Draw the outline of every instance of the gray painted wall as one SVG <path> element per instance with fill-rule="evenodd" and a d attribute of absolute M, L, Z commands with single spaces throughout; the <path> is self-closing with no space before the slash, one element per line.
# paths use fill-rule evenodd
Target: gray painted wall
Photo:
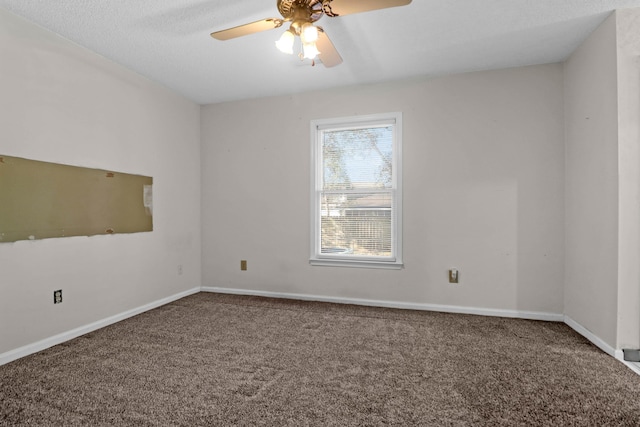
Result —
<path fill-rule="evenodd" d="M 640 139 L 640 80 L 640 37 L 636 31 L 640 22 L 640 9 L 626 9 L 612 14 L 574 53 L 565 64 L 566 194 L 566 253 L 565 314 L 614 348 L 637 348 L 640 344 L 640 232 L 638 221 L 640 214 L 640 153 L 638 143 Z"/>
<path fill-rule="evenodd" d="M 562 65 L 554 64 L 496 71 L 473 73 L 435 79 L 421 79 L 205 106 L 202 110 L 203 212 L 203 286 L 347 298 L 475 307 L 522 312 L 562 313 L 564 270 L 564 174 Z M 310 119 L 395 111 L 403 112 L 404 253 L 405 269 L 398 271 L 309 266 L 310 194 Z M 447 270 L 453 267 L 460 269 L 461 284 L 448 284 Z M 248 260 L 248 272 L 239 271 L 240 259 Z"/>
<path fill-rule="evenodd" d="M 576 321 L 611 345 L 616 343 L 618 226 L 618 186 L 616 41 L 615 16 L 612 15 L 584 42 L 565 64 L 566 190 L 566 259 L 565 314 Z"/>
<path fill-rule="evenodd" d="M 618 318 L 617 348 L 640 348 L 640 342 L 640 127 L 640 31 L 640 8 L 616 11 L 617 31 L 618 98 L 619 180 L 619 229 Z"/>
<path fill-rule="evenodd" d="M 109 61 L 22 20 L 0 9 L 0 154 L 152 176 L 154 180 L 154 232 L 125 235 L 63 238 L 0 244 L 0 354 L 170 296 L 200 286 L 200 219 L 199 106 Z M 53 290 L 63 289 L 63 304 L 53 305 Z M 183 275 L 176 274 L 178 264 L 183 265 Z"/>

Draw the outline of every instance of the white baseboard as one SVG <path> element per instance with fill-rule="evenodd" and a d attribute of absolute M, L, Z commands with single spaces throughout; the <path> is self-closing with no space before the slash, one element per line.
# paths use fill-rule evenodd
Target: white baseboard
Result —
<path fill-rule="evenodd" d="M 564 315 L 553 313 L 527 311 L 505 310 L 492 309 L 445 305 L 401 302 L 397 301 L 372 300 L 366 299 L 347 298 L 291 293 L 285 293 L 238 289 L 214 287 L 201 287 L 202 292 L 208 292 L 255 296 L 325 302 L 391 308 L 441 312 L 478 315 L 498 317 L 517 318 L 533 320 L 555 321 L 560 322 L 564 321 Z"/>
<path fill-rule="evenodd" d="M 392 308 L 477 315 L 561 322 L 565 323 L 606 353 L 619 360 L 640 375 L 640 365 L 624 361 L 622 350 L 615 349 L 584 327 L 566 315 L 554 313 L 511 310 L 503 310 L 471 307 L 391 301 L 333 297 L 328 296 L 251 290 L 215 287 L 201 287 L 182 292 L 92 323 L 45 339 L 4 353 L 0 354 L 0 366 L 26 356 L 118 322 L 185 297 L 200 292 L 208 292 L 241 295 L 259 296 L 273 298 L 289 299 Z"/>
<path fill-rule="evenodd" d="M 625 361 L 622 359 L 621 358 L 621 362 L 637 374 L 640 375 L 640 363 L 636 362 L 631 362 Z"/>
<path fill-rule="evenodd" d="M 193 289 L 176 294 L 107 318 L 74 329 L 16 349 L 0 354 L 0 366 L 26 356 L 43 350 L 88 333 L 110 325 L 177 300 L 196 293 L 200 292 L 200 288 L 193 288 Z"/>
<path fill-rule="evenodd" d="M 612 347 L 593 333 L 583 326 L 568 316 L 564 315 L 564 322 L 578 333 L 587 339 L 603 351 L 616 359 L 623 360 L 623 354 L 622 350 L 617 350 Z"/>
<path fill-rule="evenodd" d="M 640 375 L 640 363 L 633 363 L 624 361 L 623 351 L 612 347 L 597 336 L 568 316 L 554 313 L 492 309 L 432 304 L 420 304 L 377 300 L 355 299 L 291 293 L 282 293 L 228 288 L 210 287 L 201 287 L 202 292 L 208 292 L 281 298 L 349 304 L 405 309 L 481 315 L 486 316 L 516 318 L 547 321 L 563 322 L 590 341 L 604 352 L 619 360 L 636 373 Z"/>
<path fill-rule="evenodd" d="M 607 354 L 621 362 L 635 373 L 640 375 L 640 364 L 626 361 L 624 359 L 624 353 L 622 349 L 615 349 L 589 330 L 568 316 L 565 316 L 564 322 L 578 333 L 587 339 Z"/>

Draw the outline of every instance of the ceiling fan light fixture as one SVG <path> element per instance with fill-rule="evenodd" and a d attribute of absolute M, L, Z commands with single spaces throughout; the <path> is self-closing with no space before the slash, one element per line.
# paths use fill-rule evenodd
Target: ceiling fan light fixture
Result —
<path fill-rule="evenodd" d="M 318 34 L 318 28 L 310 23 L 305 23 L 301 28 L 300 36 L 303 43 L 315 43 L 318 39 L 319 35 Z"/>
<path fill-rule="evenodd" d="M 303 58 L 312 60 L 316 58 L 321 52 L 318 50 L 315 42 L 310 42 L 312 43 L 303 43 Z"/>
<path fill-rule="evenodd" d="M 293 48 L 295 37 L 292 31 L 288 28 L 282 35 L 279 40 L 275 42 L 276 46 L 281 52 L 289 54 L 293 54 Z"/>

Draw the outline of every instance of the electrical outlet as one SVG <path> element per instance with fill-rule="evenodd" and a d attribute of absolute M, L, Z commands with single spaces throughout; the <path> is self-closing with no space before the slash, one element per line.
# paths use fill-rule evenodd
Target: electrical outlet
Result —
<path fill-rule="evenodd" d="M 456 269 L 450 269 L 449 272 L 449 283 L 459 283 L 459 271 Z"/>
<path fill-rule="evenodd" d="M 246 271 L 247 269 L 247 261 L 245 260 L 241 260 L 240 266 L 241 270 L 242 271 Z"/>
<path fill-rule="evenodd" d="M 53 294 L 54 304 L 57 304 L 62 303 L 62 290 L 55 290 Z"/>

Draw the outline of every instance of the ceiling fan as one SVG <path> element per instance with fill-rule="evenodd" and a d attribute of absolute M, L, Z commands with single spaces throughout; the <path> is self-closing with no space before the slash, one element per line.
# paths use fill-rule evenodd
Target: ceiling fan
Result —
<path fill-rule="evenodd" d="M 332 67 L 342 63 L 342 58 L 322 28 L 313 24 L 323 16 L 334 17 L 380 9 L 408 5 L 412 0 L 277 0 L 277 7 L 283 18 L 269 18 L 239 26 L 211 33 L 212 37 L 219 40 L 226 40 L 280 27 L 286 22 L 291 22 L 290 27 L 282 35 L 276 43 L 277 48 L 283 52 L 293 54 L 293 47 L 296 36 L 300 37 L 302 44 L 301 59 L 311 59 L 313 64 L 316 57 L 327 67 Z"/>

